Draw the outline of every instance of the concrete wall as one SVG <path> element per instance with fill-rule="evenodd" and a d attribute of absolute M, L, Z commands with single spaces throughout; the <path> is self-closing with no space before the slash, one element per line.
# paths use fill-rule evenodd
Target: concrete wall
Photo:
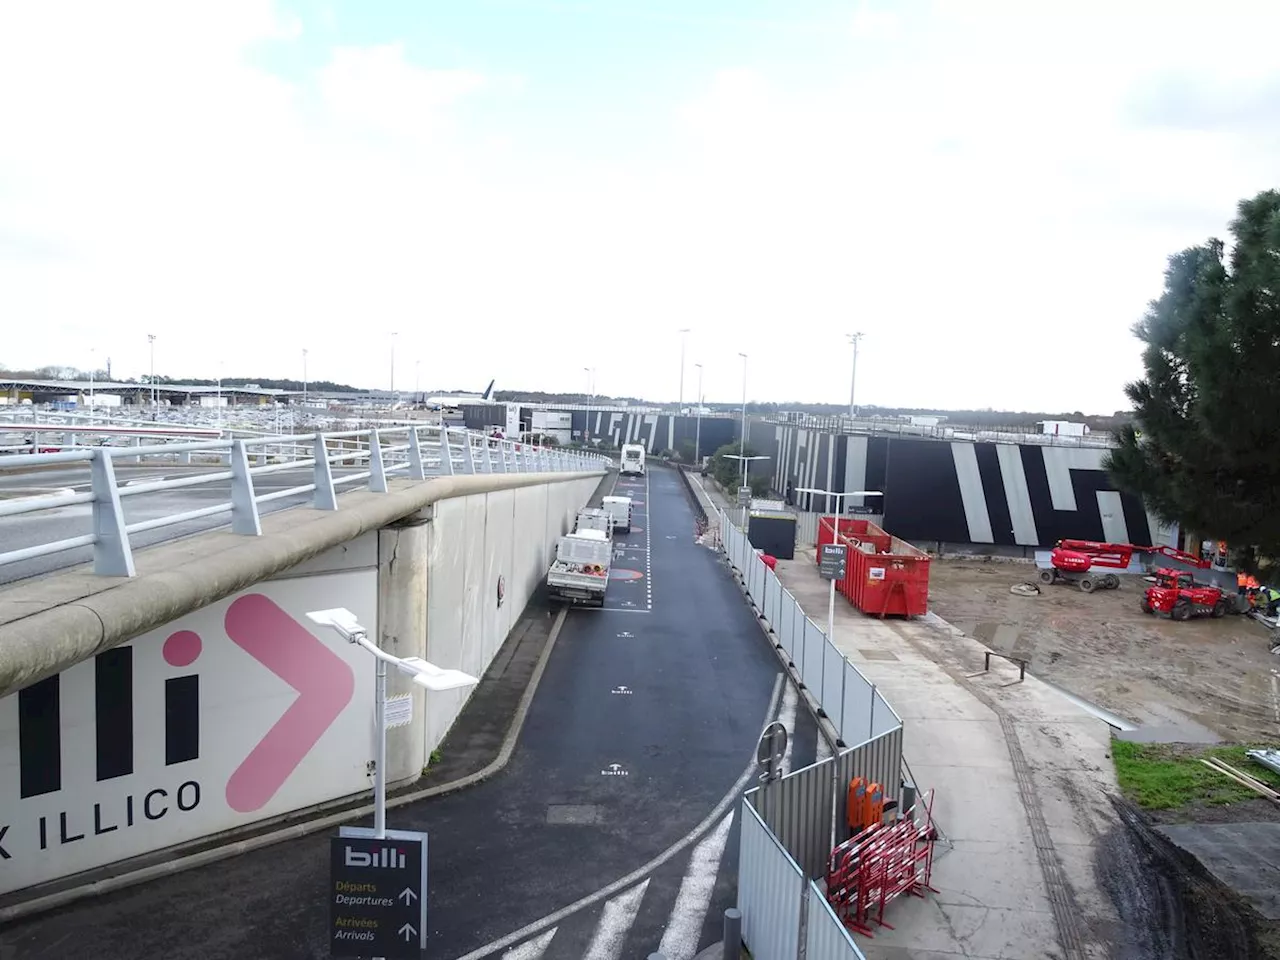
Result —
<path fill-rule="evenodd" d="M 372 787 L 366 764 L 373 759 L 374 658 L 307 619 L 307 611 L 336 607 L 350 608 L 387 650 L 482 676 L 543 578 L 555 543 L 601 482 L 600 474 L 567 479 L 439 499 L 381 528 L 363 532 L 285 570 L 100 652 L 0 699 L 0 897 L 156 851 L 207 841 L 292 812 L 358 795 Z M 399 784 L 416 779 L 472 691 L 427 694 L 392 671 L 388 693 L 412 703 L 412 719 L 388 732 L 388 780 Z"/>

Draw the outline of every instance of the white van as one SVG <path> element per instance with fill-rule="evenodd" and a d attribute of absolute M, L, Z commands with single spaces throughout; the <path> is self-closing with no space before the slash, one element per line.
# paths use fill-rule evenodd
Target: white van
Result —
<path fill-rule="evenodd" d="M 630 497 L 616 496 L 607 496 L 602 498 L 602 509 L 612 517 L 613 530 L 620 530 L 629 533 L 631 529 L 632 511 L 632 501 Z"/>
<path fill-rule="evenodd" d="M 624 444 L 621 449 L 621 456 L 620 475 L 645 475 L 645 448 L 638 444 Z"/>

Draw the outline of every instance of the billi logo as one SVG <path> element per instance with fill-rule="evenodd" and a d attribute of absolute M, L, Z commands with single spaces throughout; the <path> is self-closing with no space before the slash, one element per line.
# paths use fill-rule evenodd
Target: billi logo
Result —
<path fill-rule="evenodd" d="M 356 850 L 349 846 L 345 846 L 345 865 L 349 867 L 362 868 L 403 869 L 406 865 L 406 858 L 403 851 L 393 848 L 384 847 L 374 852 L 365 852 Z"/>
<path fill-rule="evenodd" d="M 64 678 L 58 674 L 18 691 L 18 794 L 23 802 L 68 790 L 64 808 L 41 813 L 32 824 L 0 824 L 0 861 L 13 859 L 4 838 L 34 827 L 39 852 L 196 810 L 205 801 L 207 771 L 200 764 L 202 742 L 210 736 L 201 726 L 202 703 L 210 680 L 222 688 L 236 682 L 225 667 L 203 681 L 197 670 L 206 643 L 192 630 L 176 630 L 162 643 L 163 717 L 147 697 L 144 717 L 135 703 L 135 658 L 151 655 L 151 647 L 120 646 L 94 657 L 92 727 L 94 789 L 83 768 L 65 769 Z M 297 697 L 260 739 L 250 734 L 253 745 L 222 786 L 228 808 L 240 814 L 252 814 L 266 805 L 296 770 L 354 696 L 353 668 L 264 594 L 247 594 L 230 603 L 223 618 L 227 639 L 297 691 Z M 244 740 L 234 724 L 228 722 L 213 733 L 219 739 Z M 148 755 L 139 756 L 139 727 Z M 152 783 L 136 786 L 135 775 L 145 775 Z M 148 670 L 141 673 L 150 683 L 158 673 Z M 163 728 L 163 744 L 154 733 L 159 726 Z M 109 789 L 113 781 L 121 781 L 122 790 Z M 71 735 L 85 736 L 82 726 Z"/>

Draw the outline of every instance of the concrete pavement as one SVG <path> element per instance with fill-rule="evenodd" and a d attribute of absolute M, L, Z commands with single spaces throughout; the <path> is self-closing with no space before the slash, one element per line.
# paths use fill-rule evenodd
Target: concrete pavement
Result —
<path fill-rule="evenodd" d="M 430 950 L 437 957 L 581 958 L 594 948 L 610 958 L 644 956 L 661 946 L 671 960 L 686 960 L 719 937 L 721 912 L 735 901 L 737 826 L 731 813 L 750 778 L 755 744 L 764 721 L 781 712 L 794 730 L 791 764 L 810 763 L 819 750 L 816 730 L 791 691 L 783 695 L 777 664 L 739 590 L 712 552 L 693 543 L 693 520 L 685 492 L 671 472 L 657 469 L 647 479 L 645 529 L 629 535 L 649 540 L 652 609 L 574 610 L 565 619 L 507 768 L 473 788 L 398 809 L 389 818 L 392 826 L 431 834 Z M 8 926 L 0 938 L 20 958 L 64 957 L 89 948 L 100 958 L 327 957 L 327 835 L 320 833 Z M 442 776 L 451 755 L 466 749 L 453 733 L 443 748 Z M 494 716 L 482 727 L 492 748 Z M 529 616 L 548 616 L 535 602 Z M 503 653 L 494 665 L 518 662 Z M 467 729 L 466 713 L 454 733 Z"/>

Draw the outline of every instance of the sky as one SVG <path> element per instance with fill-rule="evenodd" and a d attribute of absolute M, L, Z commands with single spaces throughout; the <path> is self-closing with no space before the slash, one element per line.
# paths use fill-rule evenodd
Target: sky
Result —
<path fill-rule="evenodd" d="M 1107 413 L 1127 407 L 1122 385 L 1141 374 L 1140 346 L 1129 330 L 1160 290 L 1167 256 L 1211 236 L 1225 237 L 1239 199 L 1280 185 L 1280 5 L 1256 2 L 888 0 L 279 0 L 0 0 L 0 365 L 106 365 L 119 377 L 148 373 L 152 333 L 156 372 L 177 377 L 303 377 L 325 379 L 384 388 L 415 389 L 586 391 L 669 400 L 708 399 L 848 403 L 853 362 L 848 333 L 862 332 L 855 383 L 859 404 Z"/>

